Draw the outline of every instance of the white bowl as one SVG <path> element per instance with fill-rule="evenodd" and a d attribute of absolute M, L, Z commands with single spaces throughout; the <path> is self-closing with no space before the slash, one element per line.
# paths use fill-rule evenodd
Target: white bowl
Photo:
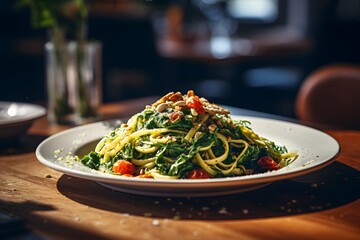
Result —
<path fill-rule="evenodd" d="M 20 136 L 32 125 L 33 121 L 45 115 L 46 111 L 44 107 L 38 105 L 25 103 L 7 102 L 0 102 L 0 141 L 11 140 Z"/>

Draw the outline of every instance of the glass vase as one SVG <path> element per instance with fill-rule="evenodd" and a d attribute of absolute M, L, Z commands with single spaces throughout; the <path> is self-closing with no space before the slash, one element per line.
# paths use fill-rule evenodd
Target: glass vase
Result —
<path fill-rule="evenodd" d="M 88 42 L 81 44 L 74 42 L 67 43 L 62 46 L 56 46 L 51 42 L 45 44 L 46 60 L 47 90 L 48 104 L 48 118 L 51 123 L 60 124 L 71 124 L 76 125 L 96 121 L 99 117 L 99 109 L 102 97 L 102 50 L 100 42 Z"/>

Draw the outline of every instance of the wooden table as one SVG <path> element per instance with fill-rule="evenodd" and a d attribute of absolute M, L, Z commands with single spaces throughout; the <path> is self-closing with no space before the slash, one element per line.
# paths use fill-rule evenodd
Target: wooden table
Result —
<path fill-rule="evenodd" d="M 360 166 L 360 131 L 326 131 L 337 139 L 341 146 L 341 154 L 335 162 L 317 172 L 298 178 L 276 182 L 266 187 L 254 191 L 221 197 L 189 198 L 169 198 L 140 196 L 111 191 L 93 182 L 68 176 L 48 168 L 37 161 L 34 152 L 38 144 L 48 136 L 69 127 L 61 126 L 49 126 L 45 117 L 36 121 L 27 134 L 22 137 L 20 142 L 0 146 L 0 212 L 8 216 L 21 218 L 28 232 L 24 231 L 20 221 L 16 237 L 31 235 L 53 239 L 264 239 L 358 239 L 360 232 L 359 170 Z M 153 99 L 146 98 L 139 101 L 106 105 L 102 108 L 105 117 L 121 117 L 141 110 L 144 103 L 151 103 Z M 4 225 L 0 225 L 1 233 L 5 230 Z"/>

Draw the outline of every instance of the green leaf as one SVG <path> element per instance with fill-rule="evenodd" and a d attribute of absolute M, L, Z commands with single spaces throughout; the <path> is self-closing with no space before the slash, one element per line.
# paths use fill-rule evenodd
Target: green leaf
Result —
<path fill-rule="evenodd" d="M 82 26 L 85 22 L 88 16 L 88 12 L 87 5 L 85 0 L 19 0 L 15 5 L 16 8 L 28 7 L 31 12 L 31 23 L 34 28 L 60 28 L 64 30 L 67 29 L 68 31 L 72 29 L 77 29 L 74 31 L 81 31 Z"/>
<path fill-rule="evenodd" d="M 128 142 L 130 143 L 125 144 L 125 145 L 122 150 L 122 156 L 127 159 L 129 159 L 133 158 L 134 151 L 134 147 L 132 143 Z"/>
<path fill-rule="evenodd" d="M 180 143 L 174 142 L 168 142 L 166 145 L 166 156 L 169 156 L 175 158 L 186 151 L 186 143 L 178 144 Z"/>
<path fill-rule="evenodd" d="M 250 145 L 247 149 L 243 156 L 240 159 L 238 163 L 238 165 L 243 165 L 247 168 L 251 169 L 253 168 L 257 168 L 257 161 L 260 157 L 262 155 L 262 151 L 260 147 L 256 145 Z"/>
<path fill-rule="evenodd" d="M 186 155 L 187 154 L 181 154 L 174 164 L 172 164 L 169 170 L 168 175 L 173 176 L 181 176 L 185 175 L 185 173 L 194 168 L 193 167 L 192 161 L 188 161 L 194 156 L 190 154 Z"/>
<path fill-rule="evenodd" d="M 205 133 L 206 132 L 202 133 L 198 139 L 194 141 L 194 146 L 195 148 L 206 147 L 213 143 L 214 141 L 216 144 L 217 140 L 216 136 L 215 134 Z"/>
<path fill-rule="evenodd" d="M 96 152 L 92 151 L 89 154 L 84 156 L 81 160 L 82 163 L 90 168 L 97 170 L 99 169 L 100 163 L 100 157 Z"/>

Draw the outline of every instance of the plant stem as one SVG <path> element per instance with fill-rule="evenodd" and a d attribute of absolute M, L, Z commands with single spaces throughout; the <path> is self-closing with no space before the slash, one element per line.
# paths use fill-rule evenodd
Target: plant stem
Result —
<path fill-rule="evenodd" d="M 68 61 L 67 57 L 66 44 L 64 31 L 60 26 L 55 26 L 51 28 L 50 36 L 51 34 L 51 39 L 53 46 L 55 62 L 54 61 L 55 66 L 60 68 L 59 74 L 60 76 L 54 76 L 54 82 L 57 81 L 58 77 L 60 78 L 62 89 L 55 89 L 53 94 L 54 98 L 54 112 L 55 116 L 59 121 L 63 121 L 62 119 L 73 112 L 73 110 L 69 103 L 68 99 L 69 99 L 67 75 L 67 61 Z M 54 83 L 56 87 L 56 82 Z"/>

